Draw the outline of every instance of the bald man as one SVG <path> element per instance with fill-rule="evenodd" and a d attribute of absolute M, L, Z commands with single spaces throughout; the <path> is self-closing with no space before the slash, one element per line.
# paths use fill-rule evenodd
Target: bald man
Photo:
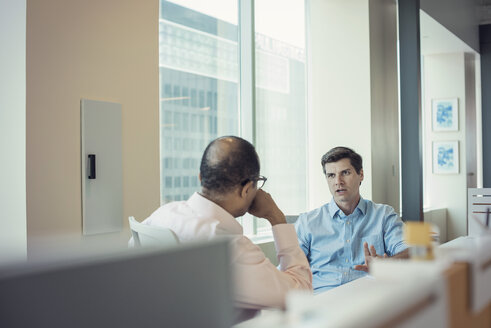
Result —
<path fill-rule="evenodd" d="M 201 191 L 195 193 L 186 201 L 168 203 L 158 209 L 142 223 L 150 225 L 166 227 L 174 231 L 181 242 L 207 239 L 211 239 L 218 235 L 232 236 L 235 288 L 235 306 L 239 309 L 236 321 L 241 321 L 254 315 L 258 310 L 269 307 L 284 308 L 286 292 L 293 289 L 312 290 L 312 277 L 308 262 L 298 243 L 294 226 L 286 223 L 285 217 L 270 195 L 261 189 L 267 178 L 260 175 L 259 158 L 252 144 L 241 138 L 233 136 L 225 136 L 212 141 L 206 148 L 201 161 L 200 171 Z M 278 269 L 266 258 L 260 248 L 243 235 L 242 226 L 234 219 L 248 212 L 257 217 L 266 219 L 271 223 L 278 257 L 280 265 Z"/>

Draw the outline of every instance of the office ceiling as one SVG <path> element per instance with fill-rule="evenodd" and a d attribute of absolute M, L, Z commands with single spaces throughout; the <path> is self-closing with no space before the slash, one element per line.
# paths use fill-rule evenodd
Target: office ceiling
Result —
<path fill-rule="evenodd" d="M 469 52 L 473 54 L 474 50 L 430 16 L 421 10 L 420 13 L 420 22 L 421 44 L 421 54 L 424 55 L 459 52 Z"/>

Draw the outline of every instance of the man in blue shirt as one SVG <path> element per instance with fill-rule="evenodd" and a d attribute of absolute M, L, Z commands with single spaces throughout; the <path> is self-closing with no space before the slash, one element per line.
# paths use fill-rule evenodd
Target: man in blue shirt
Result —
<path fill-rule="evenodd" d="M 300 215 L 295 225 L 300 246 L 306 255 L 311 267 L 314 292 L 319 293 L 361 277 L 367 274 L 369 261 L 376 257 L 391 257 L 408 258 L 408 252 L 407 246 L 403 241 L 403 223 L 392 207 L 363 199 L 360 195 L 359 188 L 364 177 L 361 156 L 348 147 L 336 147 L 328 151 L 322 158 L 321 163 L 333 199 L 328 203 L 312 211 Z"/>

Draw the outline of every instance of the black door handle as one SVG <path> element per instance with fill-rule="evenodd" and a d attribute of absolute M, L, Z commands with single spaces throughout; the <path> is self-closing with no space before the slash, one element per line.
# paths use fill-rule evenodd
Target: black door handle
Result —
<path fill-rule="evenodd" d="M 90 154 L 88 155 L 89 163 L 89 172 L 88 179 L 96 179 L 96 155 L 94 154 Z"/>

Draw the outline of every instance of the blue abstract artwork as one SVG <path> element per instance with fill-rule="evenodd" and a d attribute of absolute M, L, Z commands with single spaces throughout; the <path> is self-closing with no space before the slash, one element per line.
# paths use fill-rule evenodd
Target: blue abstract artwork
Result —
<path fill-rule="evenodd" d="M 452 169 L 454 166 L 454 152 L 453 148 L 449 148 L 442 146 L 438 148 L 438 155 L 437 159 L 438 163 L 438 167 L 442 169 Z"/>
<path fill-rule="evenodd" d="M 448 128 L 452 126 L 453 124 L 453 113 L 452 104 L 449 102 L 441 102 L 437 104 L 437 110 L 436 119 L 438 126 L 442 127 L 443 128 Z"/>
<path fill-rule="evenodd" d="M 432 100 L 433 120 L 433 131 L 458 131 L 458 99 L 456 98 L 454 99 L 444 99 Z"/>
<path fill-rule="evenodd" d="M 458 173 L 459 171 L 458 141 L 439 141 L 433 143 L 433 169 L 434 173 L 446 174 Z"/>

